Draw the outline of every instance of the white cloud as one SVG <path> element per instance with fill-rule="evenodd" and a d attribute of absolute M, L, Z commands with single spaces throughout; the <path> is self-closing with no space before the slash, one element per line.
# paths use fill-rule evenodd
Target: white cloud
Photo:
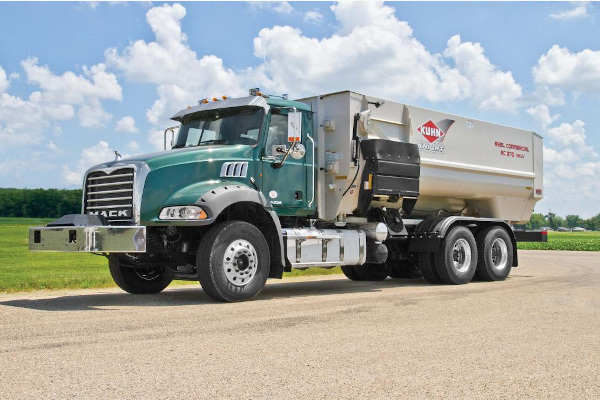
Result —
<path fill-rule="evenodd" d="M 558 119 L 560 115 L 551 116 L 548 106 L 544 104 L 540 104 L 530 108 L 525 111 L 536 120 L 535 121 L 540 125 L 545 128 L 547 126 L 551 124 Z"/>
<path fill-rule="evenodd" d="M 278 14 L 287 15 L 291 15 L 294 10 L 290 3 L 286 1 L 253 1 L 249 3 L 251 8 L 255 10 L 270 10 Z"/>
<path fill-rule="evenodd" d="M 72 170 L 68 165 L 63 165 L 63 180 L 65 184 L 72 185 L 78 185 L 82 184 L 83 178 L 83 174 L 91 167 L 98 164 L 114 160 L 115 156 L 114 151 L 110 148 L 108 143 L 104 141 L 100 141 L 95 145 L 89 148 L 82 149 L 81 157 L 77 163 L 76 167 Z"/>
<path fill-rule="evenodd" d="M 0 93 L 2 93 L 6 91 L 10 85 L 7 75 L 5 71 L 0 64 Z"/>
<path fill-rule="evenodd" d="M 412 30 L 406 22 L 400 21 L 394 16 L 392 8 L 373 2 L 340 3 L 332 7 L 341 25 L 338 33 L 320 40 L 302 35 L 300 29 L 278 26 L 262 29 L 254 40 L 254 51 L 256 56 L 263 59 L 263 65 L 256 71 L 267 90 L 291 93 L 301 96 L 343 89 L 350 89 L 396 99 L 403 98 L 424 98 L 434 101 L 463 98 L 470 83 L 458 71 L 447 66 L 436 56 L 428 52 L 425 47 L 412 36 Z M 386 76 L 386 85 L 381 84 L 381 76 Z"/>
<path fill-rule="evenodd" d="M 570 163 L 578 160 L 582 158 L 571 149 L 567 148 L 560 151 L 544 146 L 543 151 L 543 158 L 545 163 L 551 163 L 549 164 L 558 163 Z"/>
<path fill-rule="evenodd" d="M 136 127 L 135 123 L 135 119 L 131 116 L 126 116 L 117 121 L 116 128 L 117 131 L 121 131 L 131 133 L 136 133 L 140 130 Z"/>
<path fill-rule="evenodd" d="M 564 21 L 583 18 L 590 16 L 588 11 L 590 6 L 590 1 L 576 1 L 570 4 L 574 7 L 570 10 L 566 10 L 550 14 L 550 18 L 558 20 L 564 20 Z"/>
<path fill-rule="evenodd" d="M 140 146 L 138 142 L 136 141 L 132 141 L 128 144 L 128 148 L 134 152 L 138 150 L 139 150 Z"/>
<path fill-rule="evenodd" d="M 319 39 L 304 36 L 299 29 L 286 26 L 278 26 L 262 29 L 254 40 L 255 55 L 263 60 L 262 66 L 254 71 L 257 78 L 267 90 L 294 94 L 298 97 L 343 89 L 350 89 L 393 99 L 426 99 L 430 101 L 439 101 L 471 98 L 481 109 L 514 110 L 517 101 L 522 95 L 522 89 L 515 81 L 510 72 L 503 72 L 493 65 L 485 55 L 482 45 L 468 42 L 462 44 L 458 35 L 449 40 L 445 55 L 453 59 L 456 67 L 451 67 L 440 54 L 431 54 L 413 35 L 413 31 L 409 24 L 396 18 L 393 8 L 378 2 L 341 2 L 331 7 L 339 23 L 339 30 L 330 37 Z M 385 76 L 385 85 L 381 84 Z"/>
<path fill-rule="evenodd" d="M 84 75 L 77 75 L 69 70 L 61 75 L 54 75 L 50 70 L 48 66 L 38 66 L 38 58 L 29 58 L 20 62 L 26 73 L 28 82 L 29 83 L 37 84 L 42 90 L 41 99 L 52 104 L 66 104 L 77 105 L 89 103 L 96 103 L 102 99 L 122 100 L 122 89 L 117 80 L 114 74 L 106 72 L 106 66 L 102 64 L 95 65 L 90 68 L 83 67 Z"/>
<path fill-rule="evenodd" d="M 548 52 L 540 57 L 537 64 L 532 70 L 535 82 L 540 85 L 554 86 L 566 90 L 581 92 L 591 92 L 596 93 L 600 92 L 600 51 L 593 51 L 589 49 L 585 49 L 578 53 L 571 53 L 569 49 L 554 45 Z"/>
<path fill-rule="evenodd" d="M 59 148 L 57 147 L 53 141 L 51 141 L 46 145 L 47 149 L 51 150 L 53 152 L 60 153 L 64 152 Z"/>
<path fill-rule="evenodd" d="M 282 14 L 288 15 L 292 13 L 293 11 L 293 7 L 287 1 L 283 1 L 281 2 L 277 2 L 274 4 L 272 9 L 277 13 Z"/>
<path fill-rule="evenodd" d="M 97 105 L 92 106 L 86 105 L 82 105 L 77 114 L 79 119 L 80 125 L 84 127 L 100 127 L 104 126 L 104 124 L 112 119 L 112 115 L 104 111 L 102 107 Z"/>
<path fill-rule="evenodd" d="M 37 85 L 41 90 L 32 92 L 27 100 L 4 93 L 0 93 L 0 139 L 4 148 L 37 145 L 42 141 L 45 132 L 51 125 L 51 121 L 62 120 L 68 120 L 78 116 L 81 126 L 87 127 L 100 126 L 111 119 L 111 115 L 103 110 L 101 101 L 106 99 L 120 100 L 122 96 L 122 91 L 114 74 L 106 72 L 105 64 L 99 64 L 88 68 L 84 66 L 82 76 L 69 71 L 61 75 L 54 75 L 47 66 L 40 66 L 36 58 L 29 58 L 20 62 L 26 74 L 28 83 Z M 60 127 L 55 127 L 55 133 L 60 132 Z M 5 76 L 0 74 L 0 81 Z"/>
<path fill-rule="evenodd" d="M 520 85 L 515 82 L 511 72 L 503 72 L 493 65 L 485 55 L 483 47 L 479 43 L 465 42 L 461 42 L 460 35 L 455 35 L 448 42 L 444 55 L 453 59 L 457 68 L 469 81 L 472 87 L 469 93 L 481 109 L 489 109 L 514 111 L 517 105 L 517 101 L 522 97 L 522 89 Z"/>
<path fill-rule="evenodd" d="M 545 197 L 541 204 L 547 209 L 555 210 L 560 214 L 573 213 L 573 209 L 569 209 L 569 201 L 576 201 L 578 206 L 577 212 L 586 218 L 597 213 L 596 199 L 600 196 L 600 162 L 597 154 L 593 147 L 586 143 L 585 123 L 579 119 L 572 123 L 563 123 L 545 130 L 544 161 L 544 177 Z"/>
<path fill-rule="evenodd" d="M 534 95 L 540 102 L 549 106 L 561 106 L 565 104 L 565 95 L 564 91 L 559 88 L 554 87 L 552 88 L 545 85 L 540 85 L 542 86 L 537 86 L 534 92 Z"/>
<path fill-rule="evenodd" d="M 209 55 L 198 58 L 197 54 L 188 46 L 186 34 L 181 31 L 181 20 L 186 14 L 185 8 L 179 4 L 164 5 L 150 9 L 145 16 L 155 36 L 155 41 L 147 42 L 143 40 L 136 41 L 121 51 L 115 48 L 107 49 L 106 54 L 107 62 L 110 66 L 120 70 L 129 81 L 157 84 L 158 98 L 147 111 L 148 119 L 153 123 L 161 126 L 168 123 L 168 118 L 177 111 L 189 105 L 194 105 L 200 97 L 210 97 L 223 94 L 236 95 L 243 94 L 245 87 L 233 71 L 224 67 L 221 59 L 215 56 Z"/>
<path fill-rule="evenodd" d="M 548 129 L 547 133 L 552 143 L 563 148 L 568 147 L 581 152 L 593 152 L 593 148 L 586 144 L 585 124 L 582 120 L 577 120 L 573 123 L 561 123 L 559 126 Z"/>
<path fill-rule="evenodd" d="M 44 131 L 49 125 L 39 108 L 31 102 L 23 100 L 21 98 L 4 93 L 0 93 L 0 142 L 3 149 L 14 147 L 36 145 L 42 142 Z"/>
<path fill-rule="evenodd" d="M 307 11 L 304 15 L 304 21 L 314 24 L 321 24 L 323 20 L 323 15 L 317 11 Z"/>

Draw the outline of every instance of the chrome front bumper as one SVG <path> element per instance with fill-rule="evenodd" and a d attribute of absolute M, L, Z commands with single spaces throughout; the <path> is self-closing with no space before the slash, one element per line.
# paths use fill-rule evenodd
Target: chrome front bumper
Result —
<path fill-rule="evenodd" d="M 29 229 L 29 251 L 62 252 L 83 252 L 138 253 L 146 252 L 146 226 L 62 226 L 60 227 L 34 227 Z"/>

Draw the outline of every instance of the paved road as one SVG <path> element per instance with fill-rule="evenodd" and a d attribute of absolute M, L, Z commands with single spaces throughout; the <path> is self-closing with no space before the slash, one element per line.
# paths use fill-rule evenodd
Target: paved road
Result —
<path fill-rule="evenodd" d="M 212 303 L 197 286 L 174 287 L 159 295 L 133 296 L 111 289 L 0 295 L 0 399 L 43 398 L 243 398 L 472 398 L 598 398 L 600 394 L 600 253 L 521 251 L 521 264 L 505 282 L 492 283 L 476 282 L 462 286 L 433 286 L 424 281 L 390 280 L 373 283 L 351 282 L 340 276 L 295 279 L 269 283 L 259 300 L 237 304 Z"/>

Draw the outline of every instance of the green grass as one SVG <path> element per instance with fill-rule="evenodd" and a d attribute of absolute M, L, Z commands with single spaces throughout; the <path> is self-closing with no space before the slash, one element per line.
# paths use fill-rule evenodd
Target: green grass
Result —
<path fill-rule="evenodd" d="M 40 220 L 32 221 L 27 219 L 25 224 L 20 224 L 14 219 L 1 218 L 0 223 L 0 292 L 28 291 L 46 289 L 104 287 L 114 285 L 107 268 L 107 262 L 104 257 L 88 254 L 50 253 L 34 253 L 28 251 L 28 228 L 30 223 L 39 224 Z"/>
<path fill-rule="evenodd" d="M 530 242 L 532 243 L 526 242 L 518 243 L 518 249 L 531 250 L 555 250 L 578 251 L 600 251 L 600 232 L 548 232 L 548 242 L 544 243 Z"/>
<path fill-rule="evenodd" d="M 4 217 L 0 217 L 0 227 L 3 226 L 42 226 L 46 224 L 55 220 L 55 218 L 20 218 Z"/>
<path fill-rule="evenodd" d="M 45 253 L 33 253 L 28 251 L 28 226 L 42 226 L 54 219 L 45 219 L 0 218 L 0 292 L 6 292 L 29 291 L 47 289 L 92 288 L 115 286 L 108 270 L 107 261 L 104 257 L 91 254 Z M 567 250 L 573 250 L 600 251 L 600 232 L 584 232 L 580 233 L 564 232 L 549 232 L 547 243 L 519 243 L 518 249 Z M 284 277 L 341 274 L 341 269 L 337 267 L 332 269 L 312 268 L 303 271 L 297 270 L 284 274 Z"/>

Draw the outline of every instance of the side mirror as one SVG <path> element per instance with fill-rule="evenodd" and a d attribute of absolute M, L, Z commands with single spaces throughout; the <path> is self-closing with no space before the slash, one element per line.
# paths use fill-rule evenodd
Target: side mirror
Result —
<path fill-rule="evenodd" d="M 304 157 L 306 152 L 305 146 L 300 143 L 296 142 L 292 145 L 293 147 L 290 153 L 290 156 L 295 159 L 300 159 Z"/>
<path fill-rule="evenodd" d="M 294 109 L 292 112 L 288 113 L 288 142 L 300 142 L 301 138 L 302 113 Z"/>

